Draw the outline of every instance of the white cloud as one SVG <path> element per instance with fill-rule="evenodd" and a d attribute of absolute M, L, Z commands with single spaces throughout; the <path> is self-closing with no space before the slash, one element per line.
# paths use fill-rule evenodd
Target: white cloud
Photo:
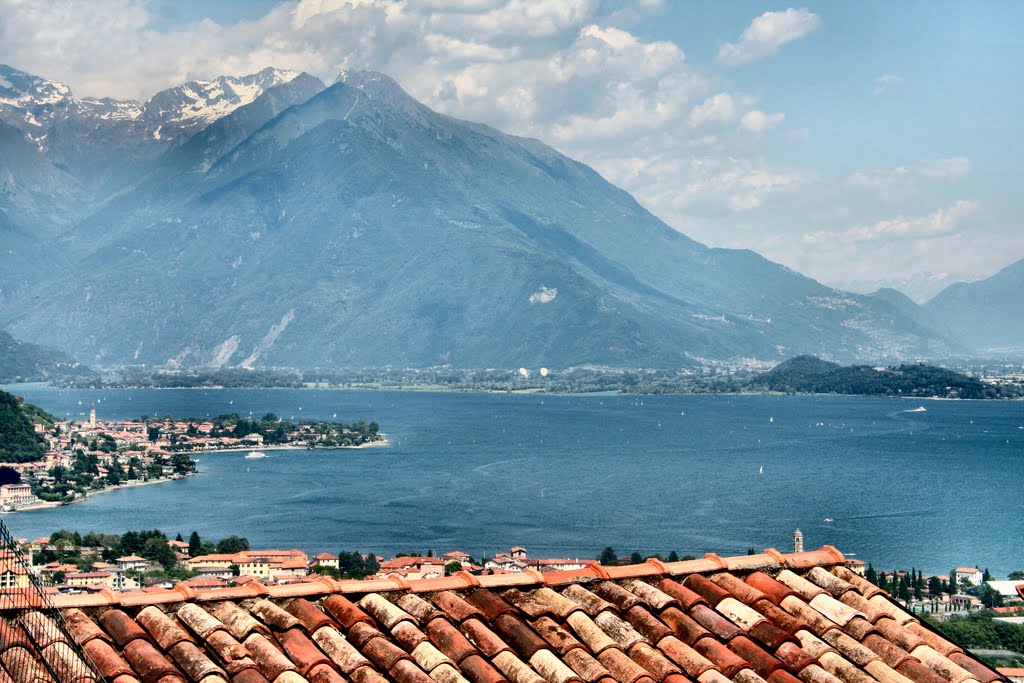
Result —
<path fill-rule="evenodd" d="M 875 85 L 873 93 L 876 97 L 889 91 L 901 88 L 905 80 L 900 76 L 888 73 L 884 73 L 875 79 Z"/>
<path fill-rule="evenodd" d="M 872 224 L 857 226 L 840 232 L 818 231 L 804 235 L 802 241 L 808 245 L 820 245 L 838 241 L 845 243 L 869 242 L 879 240 L 890 242 L 894 239 L 905 240 L 924 240 L 951 236 L 964 227 L 965 220 L 973 216 L 980 206 L 978 202 L 969 200 L 960 200 L 945 208 L 939 209 L 924 216 L 913 217 L 899 216 L 878 221 Z"/>
<path fill-rule="evenodd" d="M 745 129 L 751 132 L 760 133 L 781 124 L 785 117 L 784 113 L 768 114 L 759 110 L 751 110 L 744 115 L 741 119 L 741 126 Z"/>
<path fill-rule="evenodd" d="M 900 200 L 917 192 L 922 181 L 955 181 L 966 177 L 972 169 L 972 161 L 965 157 L 959 156 L 926 160 L 910 165 L 904 165 L 886 169 L 878 169 L 856 172 L 847 177 L 845 183 L 848 188 L 870 191 L 887 200 Z"/>
<path fill-rule="evenodd" d="M 736 67 L 759 61 L 776 55 L 782 45 L 801 38 L 821 26 L 822 22 L 819 16 L 806 9 L 790 8 L 782 12 L 768 11 L 753 20 L 736 43 L 725 43 L 719 49 L 716 60 L 726 65 Z"/>
<path fill-rule="evenodd" d="M 756 99 L 748 95 L 739 93 L 733 94 L 724 92 L 712 95 L 691 110 L 688 121 L 695 126 L 702 126 L 710 124 L 732 122 L 744 112 L 755 104 Z"/>

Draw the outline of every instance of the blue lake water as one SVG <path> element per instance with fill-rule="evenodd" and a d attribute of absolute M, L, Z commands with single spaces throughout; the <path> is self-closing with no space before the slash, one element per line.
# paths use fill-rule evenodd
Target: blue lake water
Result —
<path fill-rule="evenodd" d="M 272 411 L 285 418 L 377 419 L 392 445 L 359 450 L 271 452 L 265 460 L 246 460 L 241 453 L 199 455 L 200 474 L 180 481 L 110 492 L 71 506 L 5 515 L 15 535 L 37 537 L 61 528 L 115 532 L 146 527 L 216 538 L 239 533 L 261 547 L 295 547 L 312 552 L 356 549 L 381 553 L 460 549 L 480 556 L 523 544 L 532 555 L 593 557 L 607 544 L 627 553 L 742 554 L 750 547 L 790 550 L 793 529 L 800 527 L 810 549 L 829 543 L 880 568 L 913 567 L 936 573 L 975 563 L 999 576 L 1024 567 L 1024 402 L 914 401 L 857 397 L 723 396 L 560 396 L 308 390 L 65 390 L 23 384 L 9 389 L 59 416 L 83 419 L 94 401 L 101 419 L 162 415 L 205 417 L 227 412 L 258 415 Z"/>

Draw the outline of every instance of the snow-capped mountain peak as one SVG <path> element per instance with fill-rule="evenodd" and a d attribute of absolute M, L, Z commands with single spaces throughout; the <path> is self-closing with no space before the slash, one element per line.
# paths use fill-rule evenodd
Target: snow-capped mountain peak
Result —
<path fill-rule="evenodd" d="M 211 80 L 195 80 L 160 92 L 144 103 L 132 100 L 117 100 L 109 98 L 76 98 L 68 86 L 58 82 L 29 74 L 5 65 L 0 65 L 0 120 L 23 130 L 27 137 L 39 143 L 52 125 L 71 124 L 75 121 L 87 121 L 91 127 L 107 125 L 130 125 L 146 139 L 180 143 L 214 121 L 254 101 L 268 89 L 289 82 L 298 76 L 299 72 L 269 68 L 244 76 L 221 76 Z"/>
<path fill-rule="evenodd" d="M 269 88 L 289 82 L 298 76 L 298 72 L 268 68 L 257 73 L 244 76 L 221 76 L 210 81 L 194 80 L 160 92 L 143 105 L 143 117 L 149 121 L 159 121 L 163 128 L 177 128 L 185 132 L 191 133 L 232 112 L 236 109 L 251 103 Z M 167 138 L 162 134 L 161 139 Z"/>

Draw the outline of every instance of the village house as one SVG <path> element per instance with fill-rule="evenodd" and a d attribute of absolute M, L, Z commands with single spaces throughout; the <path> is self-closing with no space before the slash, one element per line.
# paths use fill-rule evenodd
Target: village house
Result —
<path fill-rule="evenodd" d="M 979 568 L 961 567 L 953 569 L 952 573 L 955 577 L 959 585 L 964 585 L 965 581 L 970 583 L 971 586 L 981 586 L 983 579 L 983 573 Z"/>
<path fill-rule="evenodd" d="M 339 569 L 339 557 L 325 552 L 314 556 L 310 567 L 316 567 L 316 566 L 333 568 L 334 569 Z"/>
<path fill-rule="evenodd" d="M 415 556 L 396 558 L 382 562 L 377 576 L 384 578 L 396 576 L 411 580 L 443 577 L 445 563 L 441 558 Z"/>
<path fill-rule="evenodd" d="M 122 571 L 132 571 L 145 572 L 150 565 L 150 561 L 145 558 L 135 555 L 120 557 L 115 560 L 117 567 Z"/>
<path fill-rule="evenodd" d="M 30 484 L 5 484 L 0 487 L 0 504 L 3 508 L 12 510 L 36 502 L 36 498 L 32 493 Z"/>

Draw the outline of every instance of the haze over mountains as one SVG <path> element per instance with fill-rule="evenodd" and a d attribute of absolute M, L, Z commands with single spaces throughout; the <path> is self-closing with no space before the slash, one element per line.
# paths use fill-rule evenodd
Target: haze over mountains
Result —
<path fill-rule="evenodd" d="M 370 72 L 345 72 L 329 87 L 309 75 L 267 69 L 251 76 L 190 83 L 162 92 L 145 103 L 75 98 L 67 87 L 0 65 L 0 326 L 19 338 L 69 351 L 84 363 L 106 365 L 353 367 L 386 365 L 487 367 L 600 365 L 670 367 L 753 357 L 770 361 L 807 353 L 842 361 L 935 358 L 966 350 L 961 341 L 909 299 L 889 294 L 857 295 L 831 289 L 747 250 L 710 249 L 673 230 L 590 169 L 543 144 L 438 114 L 413 99 L 387 76 Z"/>

